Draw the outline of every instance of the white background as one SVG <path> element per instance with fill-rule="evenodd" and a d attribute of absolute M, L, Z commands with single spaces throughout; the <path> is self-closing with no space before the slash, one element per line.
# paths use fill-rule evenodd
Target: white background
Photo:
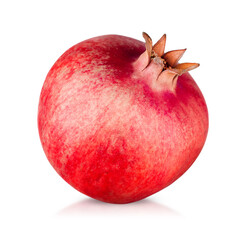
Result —
<path fill-rule="evenodd" d="M 0 3 L 0 129 L 0 194 L 0 239 L 6 240 L 13 239 L 156 239 L 247 239 L 247 186 L 247 156 L 246 152 L 247 116 L 246 41 L 246 1 L 237 0 L 179 1 L 105 1 L 84 0 L 56 1 L 10 1 Z M 191 73 L 201 89 L 208 104 L 210 123 L 209 134 L 204 148 L 196 162 L 182 177 L 169 187 L 143 201 L 125 205 L 115 205 L 98 202 L 87 197 L 73 189 L 58 176 L 47 160 L 40 144 L 37 127 L 37 112 L 39 96 L 46 75 L 53 64 L 62 53 L 74 44 L 91 37 L 107 34 L 117 34 L 124 35 L 142 40 L 142 31 L 146 31 L 156 42 L 163 33 L 167 33 L 167 50 L 187 48 L 183 61 L 198 62 L 202 65 Z"/>

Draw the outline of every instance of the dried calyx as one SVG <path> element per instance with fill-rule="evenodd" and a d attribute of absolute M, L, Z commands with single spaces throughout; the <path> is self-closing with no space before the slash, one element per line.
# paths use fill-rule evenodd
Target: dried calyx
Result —
<path fill-rule="evenodd" d="M 182 74 L 198 67 L 200 65 L 197 63 L 178 63 L 181 58 L 186 50 L 187 49 L 183 49 L 175 50 L 164 53 L 166 41 L 166 35 L 164 34 L 155 45 L 152 44 L 152 40 L 148 34 L 144 32 L 143 36 L 145 40 L 146 51 L 139 57 L 136 63 L 137 68 L 144 74 L 152 76 L 156 81 L 155 85 L 159 85 L 159 87 L 166 86 L 173 91 L 176 86 L 178 76 L 182 75 Z"/>

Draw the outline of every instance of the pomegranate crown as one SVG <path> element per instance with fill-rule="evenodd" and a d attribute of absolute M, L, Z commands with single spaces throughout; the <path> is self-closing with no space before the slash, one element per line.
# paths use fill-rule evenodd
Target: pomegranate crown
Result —
<path fill-rule="evenodd" d="M 138 69 L 144 72 L 150 72 L 150 70 L 158 69 L 154 71 L 158 74 L 157 75 L 156 79 L 168 83 L 173 90 L 175 88 L 178 76 L 183 74 L 198 67 L 200 65 L 197 63 L 178 63 L 181 58 L 186 50 L 187 49 L 182 49 L 170 51 L 165 53 L 166 37 L 166 33 L 153 45 L 151 37 L 147 33 L 143 32 L 143 36 L 145 40 L 146 51 L 139 57 L 137 61 Z"/>

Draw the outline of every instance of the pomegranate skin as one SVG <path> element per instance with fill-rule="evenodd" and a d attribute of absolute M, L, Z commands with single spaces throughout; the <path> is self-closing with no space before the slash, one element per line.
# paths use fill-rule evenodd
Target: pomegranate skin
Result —
<path fill-rule="evenodd" d="M 127 203 L 137 201 L 157 192 L 171 184 L 177 179 L 193 164 L 200 152 L 205 142 L 208 129 L 208 115 L 206 103 L 200 90 L 189 73 L 185 73 L 178 77 L 175 93 L 166 88 L 157 91 L 151 86 L 149 77 L 138 73 L 134 64 L 138 58 L 145 50 L 145 43 L 128 37 L 113 35 L 106 35 L 84 41 L 72 47 L 63 54 L 52 67 L 47 76 L 41 92 L 38 111 L 38 126 L 41 142 L 45 153 L 52 166 L 62 178 L 77 190 L 91 197 L 105 202 L 116 203 Z"/>

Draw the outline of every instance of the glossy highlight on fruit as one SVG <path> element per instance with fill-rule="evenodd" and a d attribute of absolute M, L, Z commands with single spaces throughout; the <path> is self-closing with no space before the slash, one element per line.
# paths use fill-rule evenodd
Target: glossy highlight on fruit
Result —
<path fill-rule="evenodd" d="M 45 153 L 50 163 L 61 177 L 77 190 L 93 198 L 110 203 L 130 203 L 147 197 L 168 186 L 181 176 L 193 163 L 199 154 L 205 142 L 208 130 L 208 115 L 206 103 L 200 90 L 188 71 L 200 66 L 195 63 L 178 63 L 186 49 L 165 52 L 166 34 L 155 45 L 146 33 L 142 33 L 146 43 L 128 37 L 117 35 L 108 35 L 92 38 L 79 43 L 67 50 L 56 62 L 48 73 L 41 92 L 38 111 L 38 126 L 41 142 Z"/>

